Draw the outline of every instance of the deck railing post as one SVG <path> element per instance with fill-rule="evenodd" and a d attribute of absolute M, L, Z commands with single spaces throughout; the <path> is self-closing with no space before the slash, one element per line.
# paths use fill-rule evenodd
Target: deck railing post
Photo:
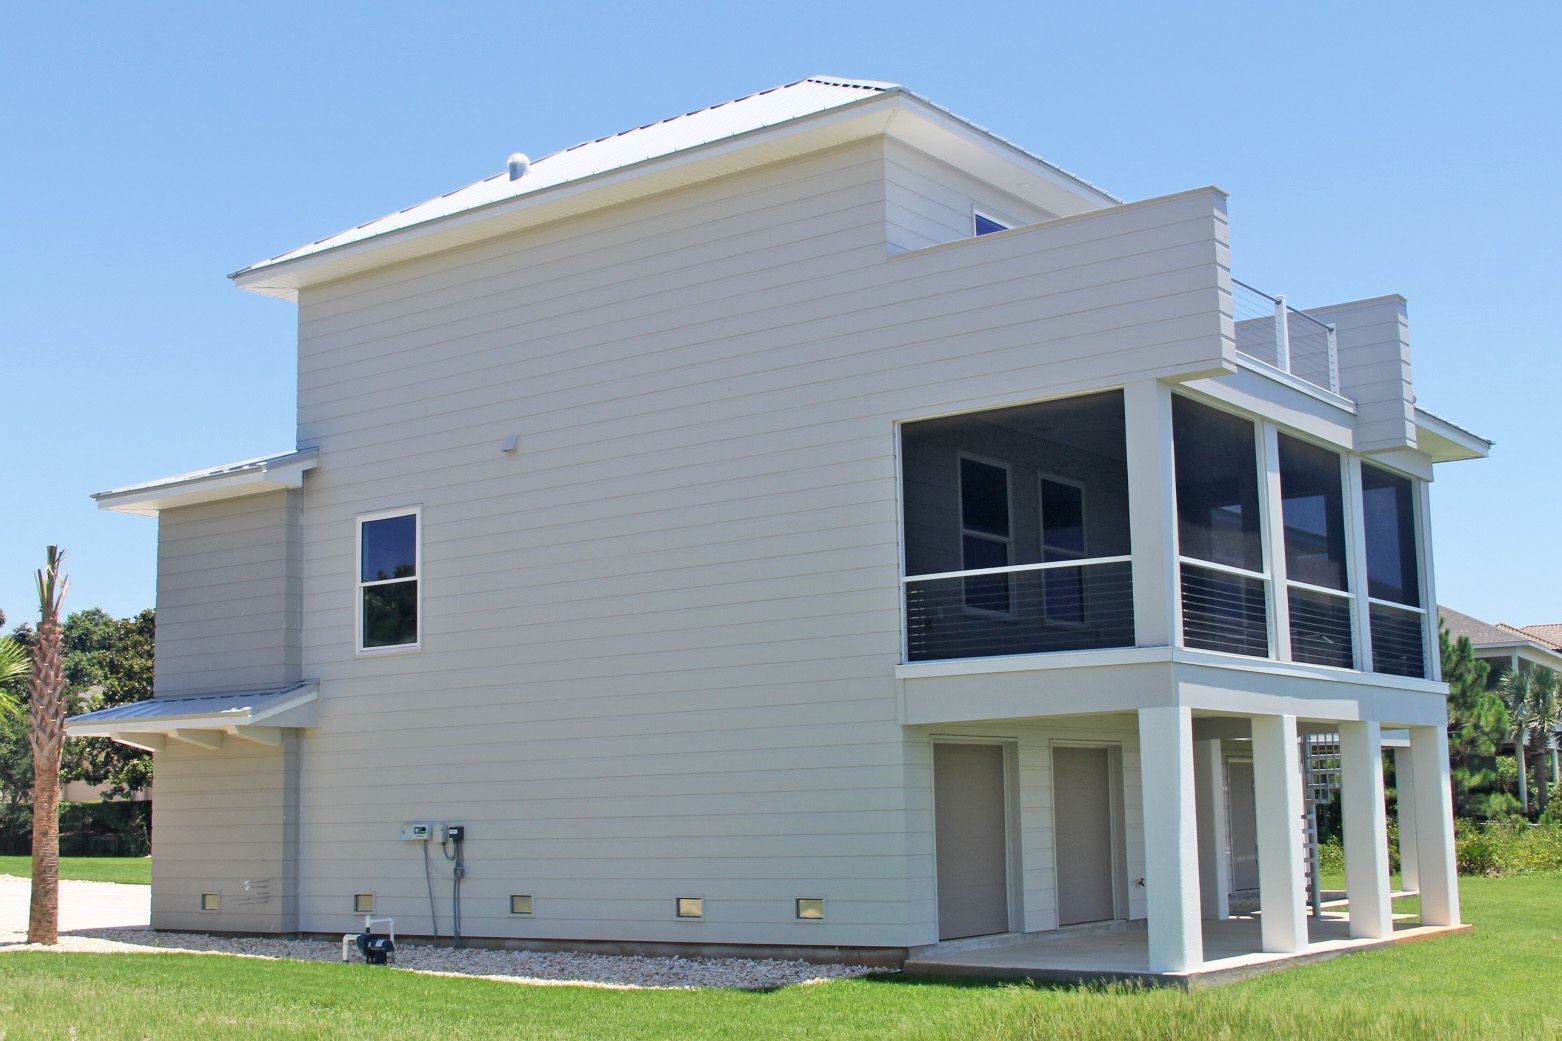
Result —
<path fill-rule="evenodd" d="M 1277 367 L 1288 373 L 1292 372 L 1291 367 L 1288 325 L 1288 309 L 1285 295 L 1282 294 L 1275 298 L 1275 322 Z"/>

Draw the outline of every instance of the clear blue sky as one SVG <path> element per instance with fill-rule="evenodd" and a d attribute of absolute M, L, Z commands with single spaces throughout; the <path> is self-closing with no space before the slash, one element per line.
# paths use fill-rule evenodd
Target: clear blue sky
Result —
<path fill-rule="evenodd" d="M 1490 621 L 1562 621 L 1561 347 L 1555 317 L 1562 277 L 1560 18 L 1554 5 L 843 4 L 794 0 L 785 4 L 40 4 L 11 6 L 0 47 L 0 349 L 8 391 L 0 410 L 6 497 L 0 516 L 0 605 L 15 623 L 34 614 L 30 577 L 49 541 L 70 551 L 71 606 L 128 614 L 154 602 L 155 521 L 96 513 L 89 492 L 294 446 L 294 307 L 233 289 L 224 276 L 242 265 L 497 172 L 513 150 L 539 157 L 562 146 L 817 73 L 899 81 L 1130 200 L 1216 183 L 1231 193 L 1233 255 L 1238 277 L 1307 306 L 1397 292 L 1409 297 L 1417 392 L 1423 405 L 1499 442 L 1491 461 L 1442 466 L 1433 496 L 1440 598 Z"/>

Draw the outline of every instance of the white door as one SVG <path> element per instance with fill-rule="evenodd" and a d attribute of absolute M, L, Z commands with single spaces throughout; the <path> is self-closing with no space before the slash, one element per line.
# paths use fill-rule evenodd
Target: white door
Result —
<path fill-rule="evenodd" d="M 934 773 L 935 845 L 940 940 L 1005 932 L 1009 930 L 1006 817 L 1003 749 L 999 745 L 940 743 L 934 745 Z"/>
<path fill-rule="evenodd" d="M 1230 844 L 1230 874 L 1232 895 L 1255 891 L 1259 888 L 1258 859 L 1256 833 L 1256 807 L 1253 777 L 1253 763 L 1249 760 L 1231 759 L 1226 763 L 1227 802 L 1229 817 L 1228 832 Z"/>
<path fill-rule="evenodd" d="M 1055 837 L 1059 925 L 1071 925 L 1112 919 L 1116 915 L 1111 769 L 1107 748 L 1053 747 Z"/>

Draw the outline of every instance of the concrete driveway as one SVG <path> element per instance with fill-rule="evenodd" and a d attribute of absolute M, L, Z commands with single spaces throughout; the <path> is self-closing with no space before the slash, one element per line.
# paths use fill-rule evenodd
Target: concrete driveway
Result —
<path fill-rule="evenodd" d="M 61 881 L 59 898 L 59 929 L 62 934 L 76 930 L 116 928 L 148 928 L 150 919 L 150 886 L 80 881 Z M 30 900 L 30 879 L 0 875 L 0 946 L 25 942 Z"/>

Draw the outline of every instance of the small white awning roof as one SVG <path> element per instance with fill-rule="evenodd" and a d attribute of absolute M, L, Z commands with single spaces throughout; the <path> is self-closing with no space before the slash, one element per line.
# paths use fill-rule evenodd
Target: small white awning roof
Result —
<path fill-rule="evenodd" d="M 74 716 L 65 722 L 69 737 L 106 737 L 133 746 L 159 752 L 171 740 L 216 750 L 227 736 L 267 745 L 280 745 L 283 729 L 317 726 L 318 685 L 311 680 L 279 689 L 248 692 L 226 692 L 154 698 Z"/>
<path fill-rule="evenodd" d="M 164 509 L 301 487 L 304 473 L 318 465 L 318 449 L 311 448 L 247 460 L 93 494 L 100 510 L 155 517 Z"/>

